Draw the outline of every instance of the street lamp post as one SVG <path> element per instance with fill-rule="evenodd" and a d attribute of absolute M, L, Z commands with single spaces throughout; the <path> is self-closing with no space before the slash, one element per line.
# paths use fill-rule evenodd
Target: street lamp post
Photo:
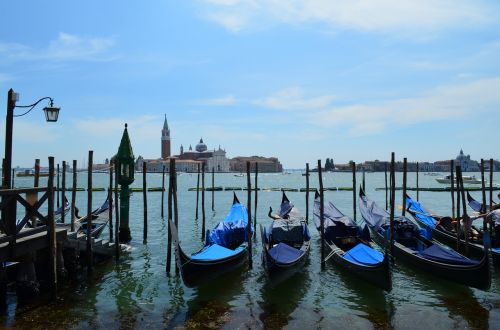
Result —
<path fill-rule="evenodd" d="M 2 185 L 5 189 L 11 188 L 12 152 L 13 123 L 13 118 L 23 116 L 32 111 L 42 100 L 49 100 L 49 106 L 43 108 L 47 122 L 53 122 L 57 121 L 60 108 L 54 107 L 53 104 L 53 99 L 50 97 L 43 97 L 31 105 L 21 106 L 15 104 L 19 99 L 19 94 L 10 89 L 8 92 L 7 105 L 6 126 L 5 149 L 5 167 L 3 170 L 4 173 Z M 14 109 L 17 108 L 30 108 L 25 112 L 18 115 L 14 115 Z"/>
<path fill-rule="evenodd" d="M 25 115 L 32 111 L 38 104 L 44 100 L 49 100 L 49 105 L 43 108 L 45 113 L 46 121 L 51 122 L 57 121 L 60 108 L 54 107 L 53 104 L 53 99 L 50 97 L 44 97 L 32 104 L 24 106 L 16 105 L 16 103 L 19 99 L 19 94 L 10 89 L 8 92 L 7 103 L 5 147 L 5 154 L 3 166 L 3 179 L 2 186 L 5 190 L 11 188 L 12 182 L 12 148 L 13 126 L 13 121 L 14 117 L 20 117 Z M 16 213 L 16 203 L 14 199 L 6 209 L 2 217 L 5 220 L 15 219 Z M 13 234 L 16 226 L 15 221 L 7 221 L 7 225 L 9 234 Z M 23 113 L 18 115 L 14 115 L 14 108 L 27 108 L 28 110 Z"/>

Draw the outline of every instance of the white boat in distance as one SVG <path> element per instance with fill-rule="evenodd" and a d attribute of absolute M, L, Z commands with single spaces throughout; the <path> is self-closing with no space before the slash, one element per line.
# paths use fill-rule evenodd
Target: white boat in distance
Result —
<path fill-rule="evenodd" d="M 474 176 L 462 176 L 464 184 L 480 184 L 481 182 L 481 180 L 479 180 Z M 448 175 L 443 178 L 436 178 L 436 181 L 439 183 L 446 184 L 450 184 L 451 182 L 451 177 L 452 176 Z"/>

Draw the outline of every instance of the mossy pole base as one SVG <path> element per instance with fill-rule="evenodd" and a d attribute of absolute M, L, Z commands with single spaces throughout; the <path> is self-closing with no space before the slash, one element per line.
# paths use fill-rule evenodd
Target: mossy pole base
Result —
<path fill-rule="evenodd" d="M 132 238 L 129 226 L 129 209 L 130 191 L 128 185 L 122 185 L 120 193 L 120 219 L 119 242 L 122 243 L 126 243 L 130 242 Z"/>

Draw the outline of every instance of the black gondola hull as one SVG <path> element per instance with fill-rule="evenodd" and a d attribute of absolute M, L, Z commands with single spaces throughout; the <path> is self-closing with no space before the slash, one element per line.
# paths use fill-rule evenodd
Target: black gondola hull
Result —
<path fill-rule="evenodd" d="M 450 233 L 443 230 L 439 228 L 431 228 L 427 225 L 421 221 L 409 210 L 409 212 L 421 228 L 428 229 L 432 231 L 432 237 L 440 242 L 445 244 L 455 249 L 456 249 L 457 245 L 457 239 L 455 234 Z M 478 259 L 484 257 L 484 246 L 480 245 L 480 244 L 468 242 L 470 256 Z M 491 249 L 492 264 L 496 267 L 500 267 L 500 252 Z M 460 252 L 464 252 L 466 243 L 464 239 L 460 239 Z"/>
<path fill-rule="evenodd" d="M 195 287 L 217 277 L 222 274 L 235 269 L 245 264 L 248 259 L 248 249 L 245 243 L 245 248 L 236 254 L 228 257 L 215 260 L 201 260 L 193 259 L 186 254 L 185 254 L 180 245 L 176 228 L 172 220 L 169 220 L 177 267 L 180 271 L 184 284 L 188 287 Z"/>
<path fill-rule="evenodd" d="M 474 265 L 454 265 L 437 262 L 423 258 L 409 251 L 397 242 L 395 242 L 392 252 L 395 258 L 422 270 L 429 272 L 438 277 L 443 278 L 483 290 L 489 290 L 491 283 L 491 266 L 492 262 L 490 253 L 486 253 L 478 264 Z M 370 228 L 374 241 L 381 246 L 384 246 L 384 237 L 377 231 Z"/>

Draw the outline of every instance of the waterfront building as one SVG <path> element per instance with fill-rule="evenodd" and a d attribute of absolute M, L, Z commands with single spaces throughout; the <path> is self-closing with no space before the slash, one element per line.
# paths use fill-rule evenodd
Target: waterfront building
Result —
<path fill-rule="evenodd" d="M 282 164 L 279 162 L 278 158 L 274 157 L 270 157 L 268 158 L 260 156 L 256 156 L 246 157 L 240 156 L 234 158 L 230 160 L 229 166 L 231 171 L 242 172 L 246 172 L 246 164 L 249 160 L 251 167 L 251 171 L 255 171 L 255 163 L 258 163 L 259 172 L 282 172 L 283 170 Z"/>

